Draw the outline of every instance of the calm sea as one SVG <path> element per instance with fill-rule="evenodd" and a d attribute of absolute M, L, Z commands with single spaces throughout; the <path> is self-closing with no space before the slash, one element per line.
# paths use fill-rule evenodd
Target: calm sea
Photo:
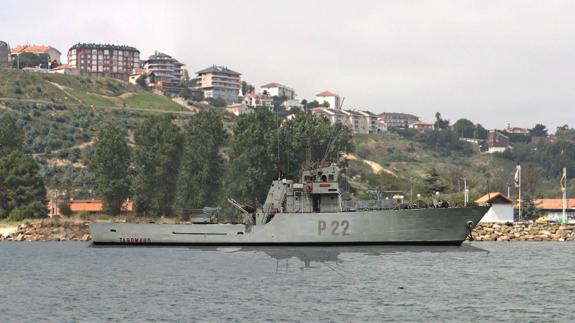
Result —
<path fill-rule="evenodd" d="M 0 322 L 104 322 L 108 321 L 233 322 L 343 322 L 420 321 L 428 322 L 501 321 L 534 322 L 575 321 L 575 243 L 473 243 L 458 247 L 320 247 L 229 248 L 93 247 L 87 243 L 0 243 Z"/>

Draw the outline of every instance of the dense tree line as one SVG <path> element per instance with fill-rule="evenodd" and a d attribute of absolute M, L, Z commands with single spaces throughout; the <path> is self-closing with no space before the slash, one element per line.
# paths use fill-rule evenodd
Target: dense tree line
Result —
<path fill-rule="evenodd" d="M 159 215 L 181 214 L 188 215 L 192 210 L 208 206 L 223 205 L 227 196 L 251 204 L 262 203 L 268 191 L 271 179 L 280 175 L 296 177 L 307 158 L 312 160 L 335 159 L 339 150 L 351 148 L 351 135 L 348 129 L 340 125 L 332 126 L 327 119 L 303 113 L 299 114 L 293 119 L 281 122 L 277 115 L 264 108 L 257 108 L 254 113 L 238 116 L 230 143 L 229 162 L 225 160 L 222 152 L 228 136 L 225 131 L 221 116 L 215 112 L 202 112 L 195 115 L 182 128 L 174 124 L 169 116 L 154 116 L 144 120 L 134 133 L 134 148 L 129 149 L 126 133 L 115 124 L 108 124 L 100 131 L 90 166 L 90 171 L 94 175 L 96 192 L 103 199 L 107 212 L 117 215 L 123 202 L 130 196 L 133 200 L 138 214 Z M 306 151 L 310 151 L 311 156 L 306 156 Z"/>
<path fill-rule="evenodd" d="M 23 150 L 24 133 L 16 124 L 16 119 L 10 115 L 5 114 L 0 117 L 0 219 L 9 217 L 12 220 L 20 220 L 24 218 L 39 218 L 47 216 L 46 197 L 46 191 L 43 179 L 40 175 L 40 168 L 34 159 L 30 154 L 26 154 Z"/>

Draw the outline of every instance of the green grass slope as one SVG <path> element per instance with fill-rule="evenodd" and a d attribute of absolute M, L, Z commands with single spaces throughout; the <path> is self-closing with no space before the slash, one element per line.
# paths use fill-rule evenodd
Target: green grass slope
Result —
<path fill-rule="evenodd" d="M 171 111 L 183 111 L 184 107 L 163 96 L 144 91 L 138 87 L 122 81 L 106 78 L 93 78 L 56 74 L 47 74 L 23 71 L 12 69 L 0 69 L 0 98 L 9 98 L 25 100 L 45 101 L 62 104 L 73 104 L 98 107 L 124 107 L 142 109 L 153 109 Z"/>

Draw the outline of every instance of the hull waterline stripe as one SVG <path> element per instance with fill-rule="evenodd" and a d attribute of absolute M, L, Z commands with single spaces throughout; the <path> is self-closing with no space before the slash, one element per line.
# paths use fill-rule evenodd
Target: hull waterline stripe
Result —
<path fill-rule="evenodd" d="M 181 235 L 227 235 L 227 233 L 210 233 L 192 232 L 172 232 L 172 234 Z"/>

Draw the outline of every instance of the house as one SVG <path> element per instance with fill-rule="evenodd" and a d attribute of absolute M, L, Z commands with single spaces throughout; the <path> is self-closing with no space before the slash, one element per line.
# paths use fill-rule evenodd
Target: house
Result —
<path fill-rule="evenodd" d="M 558 217 L 562 216 L 563 203 L 563 199 L 550 199 L 534 199 L 533 204 L 536 208 L 540 210 L 541 214 L 550 217 Z M 572 199 L 567 199 L 566 212 L 567 217 L 575 217 L 575 198 L 570 198 Z"/>
<path fill-rule="evenodd" d="M 238 116 L 242 114 L 249 113 L 253 113 L 254 109 L 244 103 L 234 103 L 236 104 L 227 105 L 226 107 L 226 111 L 235 115 Z"/>
<path fill-rule="evenodd" d="M 291 109 L 298 109 L 302 111 L 304 110 L 304 107 L 302 103 L 296 99 L 288 99 L 282 103 L 282 106 L 288 111 Z"/>
<path fill-rule="evenodd" d="M 259 94 L 266 94 L 273 97 L 273 96 L 282 97 L 288 100 L 295 100 L 297 97 L 295 90 L 291 88 L 281 84 L 273 82 L 261 86 L 259 90 Z"/>
<path fill-rule="evenodd" d="M 408 128 L 413 129 L 415 129 L 421 132 L 429 131 L 433 129 L 433 124 L 419 120 L 408 125 Z"/>
<path fill-rule="evenodd" d="M 387 132 L 388 130 L 387 124 L 383 118 L 379 117 L 378 118 L 376 122 L 376 132 L 379 133 Z"/>
<path fill-rule="evenodd" d="M 496 130 L 490 130 L 488 134 L 487 142 L 488 148 L 488 153 L 502 152 L 509 148 L 510 148 L 508 135 L 507 136 Z"/>
<path fill-rule="evenodd" d="M 332 109 L 341 110 L 341 103 L 340 96 L 327 90 L 316 94 L 315 100 L 321 105 L 326 102 L 329 106 L 328 107 Z"/>
<path fill-rule="evenodd" d="M 357 113 L 361 115 L 362 118 L 360 122 L 360 126 L 361 130 L 360 133 L 376 133 L 377 131 L 377 127 L 376 123 L 378 119 L 378 116 L 371 112 L 366 110 L 362 110 L 364 111 L 357 111 Z"/>
<path fill-rule="evenodd" d="M 10 49 L 9 44 L 3 41 L 0 41 L 0 68 L 7 68 L 11 67 L 10 60 Z"/>
<path fill-rule="evenodd" d="M 11 50 L 12 55 L 19 55 L 23 53 L 30 53 L 38 55 L 42 54 L 46 54 L 49 58 L 49 62 L 56 61 L 59 65 L 61 62 L 61 52 L 54 48 L 48 45 L 32 45 L 26 44 L 28 45 L 20 45 L 16 47 Z"/>
<path fill-rule="evenodd" d="M 212 66 L 196 72 L 197 76 L 197 83 L 196 88 L 202 91 L 204 95 L 204 98 L 215 98 L 220 97 L 228 104 L 237 103 L 239 99 L 239 94 L 241 87 L 241 80 L 240 78 L 241 74 L 223 66 L 212 65 Z"/>
<path fill-rule="evenodd" d="M 348 119 L 348 115 L 344 113 L 340 110 L 333 109 L 321 107 L 319 107 L 311 110 L 311 114 L 318 116 L 323 116 L 327 118 L 330 122 L 331 124 L 340 123 L 344 124 L 346 123 Z"/>
<path fill-rule="evenodd" d="M 50 68 L 50 73 L 56 74 L 75 75 L 77 74 L 77 70 L 70 65 L 68 64 L 63 64 L 51 69 Z"/>
<path fill-rule="evenodd" d="M 100 200 L 70 200 L 65 202 L 67 202 L 71 210 L 72 214 L 84 212 L 85 213 L 95 214 L 102 213 L 104 210 L 103 202 Z M 49 217 L 58 216 L 63 216 L 59 206 L 65 201 L 59 200 L 50 200 L 48 203 Z M 134 206 L 132 201 L 126 201 L 122 206 L 121 211 L 123 212 L 130 213 L 134 211 Z"/>
<path fill-rule="evenodd" d="M 273 107 L 273 99 L 270 95 L 257 93 L 248 93 L 248 94 L 244 96 L 243 103 L 250 107 L 254 108 L 257 107 L 265 107 L 271 110 Z"/>
<path fill-rule="evenodd" d="M 419 121 L 420 118 L 414 115 L 403 113 L 388 112 L 384 112 L 379 115 L 379 120 L 383 120 L 385 122 L 388 129 L 393 128 L 401 128 L 406 129 L 411 124 L 415 122 Z"/>
<path fill-rule="evenodd" d="M 529 129 L 525 128 L 515 127 L 511 127 L 511 124 L 508 123 L 507 128 L 503 130 L 505 133 L 510 134 L 516 134 L 525 135 L 529 135 L 530 133 Z"/>
<path fill-rule="evenodd" d="M 488 203 L 491 204 L 491 207 L 485 215 L 480 222 L 514 222 L 513 201 L 502 193 L 498 192 L 491 192 L 481 197 L 474 202 L 480 204 L 484 204 Z"/>
<path fill-rule="evenodd" d="M 78 74 L 82 76 L 95 77 L 108 77 L 128 81 L 130 75 L 134 69 L 140 67 L 140 52 L 135 48 L 130 46 L 105 44 L 83 43 L 77 43 L 68 50 L 68 64 L 72 67 L 78 70 Z"/>

